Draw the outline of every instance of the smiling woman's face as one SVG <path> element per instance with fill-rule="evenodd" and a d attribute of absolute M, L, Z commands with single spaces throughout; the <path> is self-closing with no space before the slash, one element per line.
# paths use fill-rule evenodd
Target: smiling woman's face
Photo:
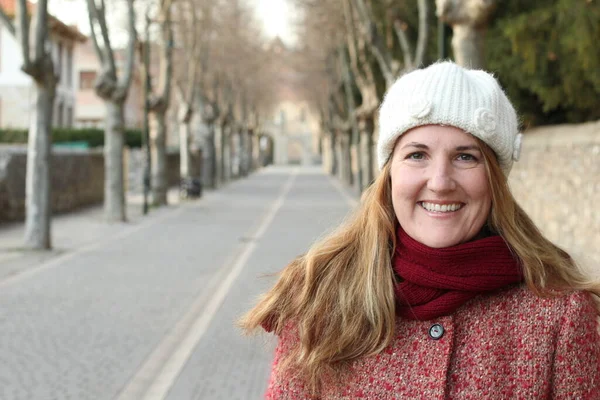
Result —
<path fill-rule="evenodd" d="M 415 128 L 403 134 L 396 144 L 391 160 L 391 169 L 392 201 L 396 216 L 404 231 L 414 239 L 430 247 L 437 248 L 447 247 L 466 242 L 474 238 L 481 230 L 491 210 L 491 195 L 483 156 L 474 137 L 460 129 L 454 127 L 434 125 L 428 125 Z"/>

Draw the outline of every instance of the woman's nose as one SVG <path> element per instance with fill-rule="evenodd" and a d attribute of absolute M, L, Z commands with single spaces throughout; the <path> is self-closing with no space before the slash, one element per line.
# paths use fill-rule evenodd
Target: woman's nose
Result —
<path fill-rule="evenodd" d="M 450 162 L 445 161 L 441 161 L 432 164 L 429 178 L 427 184 L 428 189 L 434 192 L 439 193 L 447 192 L 455 190 L 456 186 L 456 183 L 452 175 L 452 166 Z"/>

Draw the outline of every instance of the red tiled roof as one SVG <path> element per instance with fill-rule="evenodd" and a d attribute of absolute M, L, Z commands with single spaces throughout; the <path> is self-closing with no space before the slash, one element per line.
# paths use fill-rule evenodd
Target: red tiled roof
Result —
<path fill-rule="evenodd" d="M 0 0 L 0 6 L 8 16 L 13 17 L 14 17 L 16 10 L 16 0 Z M 28 11 L 30 12 L 34 10 L 36 6 L 33 4 L 27 1 L 26 3 Z"/>
<path fill-rule="evenodd" d="M 65 36 L 67 36 L 77 41 L 83 42 L 87 40 L 87 37 L 80 32 L 76 27 L 69 26 L 50 14 L 47 15 L 49 16 L 48 23 L 48 27 L 56 33 Z M 16 0 L 0 0 L 0 6 L 9 17 L 14 17 L 16 12 Z M 26 3 L 29 14 L 36 10 L 36 5 L 28 1 Z"/>

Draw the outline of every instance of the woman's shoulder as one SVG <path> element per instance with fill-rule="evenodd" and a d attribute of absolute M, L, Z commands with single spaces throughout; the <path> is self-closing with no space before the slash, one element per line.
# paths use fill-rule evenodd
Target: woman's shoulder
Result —
<path fill-rule="evenodd" d="M 525 285 L 521 284 L 503 290 L 490 295 L 479 297 L 468 305 L 469 310 L 464 310 L 470 312 L 477 311 L 494 312 L 501 316 L 517 316 L 521 319 L 533 319 L 548 322 L 563 323 L 565 318 L 569 318 L 575 315 L 594 317 L 598 314 L 597 307 L 594 300 L 589 292 L 576 290 L 562 291 L 556 291 L 544 296 L 538 295 Z"/>
<path fill-rule="evenodd" d="M 523 284 L 507 289 L 502 297 L 506 297 L 506 300 L 518 303 L 524 307 L 537 307 L 545 309 L 553 309 L 565 311 L 570 308 L 574 308 L 587 307 L 594 308 L 594 301 L 590 293 L 582 290 L 570 290 L 554 291 L 550 292 L 546 295 L 539 295 L 534 293 L 527 285 Z"/>

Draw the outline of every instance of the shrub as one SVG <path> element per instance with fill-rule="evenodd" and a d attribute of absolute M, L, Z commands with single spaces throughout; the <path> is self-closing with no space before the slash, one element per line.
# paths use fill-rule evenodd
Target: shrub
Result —
<path fill-rule="evenodd" d="M 597 43 L 600 36 L 600 2 L 585 0 L 508 0 L 499 6 L 486 37 L 486 62 L 489 69 L 495 71 L 527 124 L 577 123 L 600 118 L 598 103 L 600 96 L 600 48 Z"/>
<path fill-rule="evenodd" d="M 95 128 L 54 128 L 52 131 L 52 143 L 79 142 L 85 142 L 91 148 L 104 146 L 104 130 Z M 0 143 L 27 143 L 28 131 L 24 129 L 0 129 Z M 142 133 L 140 129 L 125 129 L 125 142 L 126 146 L 136 148 L 141 147 L 142 141 Z"/>

